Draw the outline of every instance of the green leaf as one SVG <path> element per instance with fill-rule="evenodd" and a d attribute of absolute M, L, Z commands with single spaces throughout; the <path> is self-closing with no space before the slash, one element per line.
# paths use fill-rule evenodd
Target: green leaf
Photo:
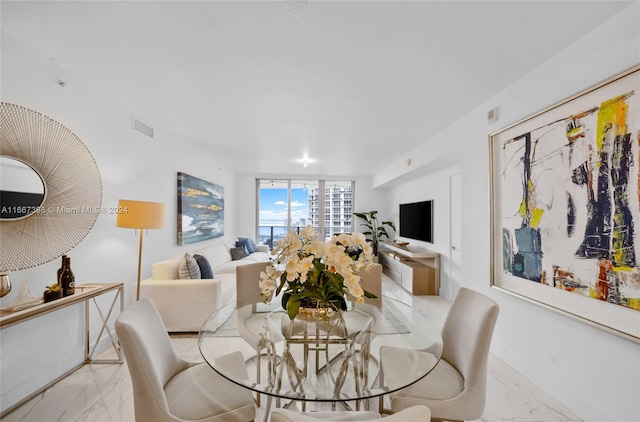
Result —
<path fill-rule="evenodd" d="M 279 294 L 285 285 L 286 283 L 286 274 L 285 276 L 284 272 L 280 278 L 280 282 L 276 290 L 276 296 L 279 295 Z"/>
<path fill-rule="evenodd" d="M 395 232 L 396 230 L 394 223 L 390 221 L 384 221 L 380 224 L 385 225 L 387 225 L 391 227 Z"/>
<path fill-rule="evenodd" d="M 347 307 L 346 302 L 343 296 L 339 296 L 336 300 L 337 303 L 335 303 L 338 309 L 345 311 L 347 310 Z"/>
<path fill-rule="evenodd" d="M 319 297 L 318 293 L 312 291 L 306 290 L 299 294 L 299 297 L 300 299 L 305 298 L 316 298 L 321 299 L 323 298 Z"/>
<path fill-rule="evenodd" d="M 357 217 L 368 221 L 368 217 L 367 215 L 363 213 L 356 212 L 353 214 Z"/>
<path fill-rule="evenodd" d="M 290 320 L 293 320 L 298 313 L 299 311 L 300 305 L 300 301 L 298 300 L 290 300 L 287 304 L 286 308 L 288 316 L 289 316 Z"/>
<path fill-rule="evenodd" d="M 285 309 L 287 309 L 287 305 L 290 297 L 292 295 L 289 293 L 284 293 L 281 300 L 281 306 Z"/>
<path fill-rule="evenodd" d="M 364 295 L 366 298 L 375 299 L 377 298 L 377 296 L 373 294 L 372 293 L 365 290 L 364 291 Z"/>

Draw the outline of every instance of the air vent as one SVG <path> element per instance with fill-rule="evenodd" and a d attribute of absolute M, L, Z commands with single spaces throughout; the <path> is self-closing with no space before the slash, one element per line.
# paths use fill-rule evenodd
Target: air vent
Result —
<path fill-rule="evenodd" d="M 133 129 L 137 130 L 138 131 L 151 138 L 155 137 L 154 136 L 154 129 L 147 125 L 134 118 L 133 119 Z"/>

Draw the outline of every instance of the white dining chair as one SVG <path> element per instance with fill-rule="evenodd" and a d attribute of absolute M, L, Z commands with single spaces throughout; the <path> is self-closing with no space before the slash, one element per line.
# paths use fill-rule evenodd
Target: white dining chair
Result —
<path fill-rule="evenodd" d="M 297 412 L 286 409 L 275 409 L 271 414 L 271 422 L 308 422 L 331 421 L 343 421 L 341 422 L 353 421 L 368 422 L 381 420 L 381 416 L 377 412 L 359 411 L 309 412 Z M 431 413 L 429 408 L 423 405 L 418 405 L 403 410 L 395 414 L 384 417 L 382 420 L 386 422 L 429 422 Z"/>
<path fill-rule="evenodd" d="M 135 420 L 139 422 L 180 421 L 220 422 L 233 421 L 252 421 L 255 416 L 255 404 L 249 390 L 232 383 L 218 374 L 207 363 L 189 362 L 179 357 L 176 353 L 158 311 L 150 299 L 144 298 L 132 304 L 116 318 L 115 327 L 132 381 L 134 401 Z M 241 377 L 247 378 L 247 372 L 241 352 L 236 352 L 219 358 L 224 366 Z"/>
<path fill-rule="evenodd" d="M 360 283 L 362 288 L 376 296 L 376 298 L 364 298 L 365 303 L 374 305 L 378 307 L 382 307 L 382 265 L 378 263 L 373 263 L 368 269 L 362 270 L 357 274 L 362 278 Z"/>
<path fill-rule="evenodd" d="M 261 293 L 259 282 L 260 278 L 260 273 L 265 270 L 267 266 L 267 262 L 259 262 L 261 263 L 249 264 L 236 267 L 237 314 L 237 328 L 241 338 L 247 342 L 256 352 L 255 362 L 256 366 L 256 381 L 259 385 L 261 381 L 261 358 L 266 356 L 264 352 L 266 345 L 265 319 L 266 313 L 257 313 L 257 304 L 263 302 L 265 298 Z M 260 394 L 258 393 L 256 399 L 257 405 L 260 406 Z"/>
<path fill-rule="evenodd" d="M 499 311 L 497 303 L 481 293 L 461 287 L 451 305 L 442 330 L 443 348 L 441 359 L 432 371 L 425 377 L 408 387 L 391 394 L 391 409 L 394 413 L 419 404 L 429 406 L 434 419 L 451 421 L 474 420 L 482 417 L 486 403 L 487 362 L 493 332 Z M 392 348 L 388 348 L 381 358 L 386 383 L 392 385 L 405 376 L 405 366 L 400 352 L 394 353 Z"/>

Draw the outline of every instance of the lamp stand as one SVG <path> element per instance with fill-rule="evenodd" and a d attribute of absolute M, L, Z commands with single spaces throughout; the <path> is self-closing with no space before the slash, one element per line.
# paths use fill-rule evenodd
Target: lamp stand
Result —
<path fill-rule="evenodd" d="M 145 229 L 138 229 L 140 230 L 139 241 L 139 253 L 138 262 L 137 281 L 136 300 L 137 302 L 140 298 L 140 292 L 141 270 L 142 249 L 143 241 L 143 230 Z"/>

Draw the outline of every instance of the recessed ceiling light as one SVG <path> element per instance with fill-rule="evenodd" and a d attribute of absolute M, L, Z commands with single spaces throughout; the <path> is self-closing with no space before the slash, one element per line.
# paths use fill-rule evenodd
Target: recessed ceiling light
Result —
<path fill-rule="evenodd" d="M 308 0 L 285 0 L 285 6 L 288 14 L 293 17 L 298 18 L 302 17 L 305 13 L 307 9 L 308 4 Z"/>

